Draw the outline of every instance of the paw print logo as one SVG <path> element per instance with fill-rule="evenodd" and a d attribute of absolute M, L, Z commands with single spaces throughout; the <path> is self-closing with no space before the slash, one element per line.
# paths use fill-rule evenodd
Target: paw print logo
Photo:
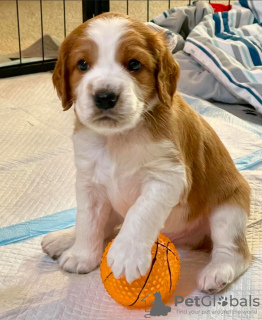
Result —
<path fill-rule="evenodd" d="M 224 307 L 228 304 L 227 297 L 221 296 L 219 299 L 218 304 Z"/>

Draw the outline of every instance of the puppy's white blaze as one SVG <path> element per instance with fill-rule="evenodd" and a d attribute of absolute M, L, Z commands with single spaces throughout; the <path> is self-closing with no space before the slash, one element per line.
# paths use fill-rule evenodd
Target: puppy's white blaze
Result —
<path fill-rule="evenodd" d="M 116 62 L 116 54 L 120 38 L 123 36 L 127 29 L 128 20 L 121 18 L 116 17 L 112 18 L 98 19 L 91 22 L 88 29 L 88 36 L 97 44 L 99 49 L 98 58 L 98 62 L 97 66 L 101 67 L 103 70 L 103 72 L 112 68 L 112 63 Z"/>
<path fill-rule="evenodd" d="M 96 81 L 93 85 L 102 89 L 103 89 L 103 86 L 109 85 L 119 92 L 119 86 L 124 85 L 119 83 L 119 78 L 123 77 L 123 68 L 120 63 L 116 61 L 117 50 L 118 50 L 120 40 L 126 31 L 127 27 L 127 20 L 119 18 L 111 18 L 109 19 L 100 19 L 92 21 L 88 29 L 88 37 L 96 43 L 98 47 L 98 59 L 94 67 L 94 71 L 96 72 Z"/>

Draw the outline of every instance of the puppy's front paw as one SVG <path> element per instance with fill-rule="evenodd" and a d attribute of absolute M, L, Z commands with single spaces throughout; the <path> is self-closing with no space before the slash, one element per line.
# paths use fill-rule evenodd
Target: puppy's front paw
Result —
<path fill-rule="evenodd" d="M 109 250 L 107 257 L 107 262 L 112 271 L 114 275 L 117 279 L 124 275 L 129 283 L 146 274 L 150 266 L 151 262 L 151 249 L 148 245 L 141 243 L 137 241 L 131 241 L 126 237 L 117 236 L 113 242 Z"/>
<path fill-rule="evenodd" d="M 100 255 L 98 254 L 91 254 L 87 252 L 80 251 L 72 247 L 64 252 L 61 256 L 58 261 L 60 267 L 64 270 L 71 273 L 78 273 L 83 274 L 88 273 L 94 270 L 99 264 L 101 259 L 102 253 Z"/>

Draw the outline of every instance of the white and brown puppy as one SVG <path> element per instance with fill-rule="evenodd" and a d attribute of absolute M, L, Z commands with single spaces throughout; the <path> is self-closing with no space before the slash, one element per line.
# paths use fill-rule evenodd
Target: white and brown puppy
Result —
<path fill-rule="evenodd" d="M 76 181 L 77 213 L 75 228 L 52 233 L 44 237 L 42 244 L 43 251 L 54 258 L 58 258 L 59 265 L 68 272 L 88 273 L 99 265 L 102 254 L 104 239 L 111 235 L 115 226 L 123 222 L 122 227 L 108 253 L 108 262 L 116 278 L 125 275 L 129 283 L 149 271 L 151 260 L 151 248 L 160 232 L 172 238 L 196 247 L 202 244 L 204 240 L 210 238 L 213 244 L 212 259 L 199 276 L 198 283 L 199 289 L 209 293 L 218 292 L 246 270 L 249 264 L 250 256 L 245 235 L 245 229 L 250 203 L 250 190 L 247 183 L 235 167 L 229 154 L 211 127 L 175 92 L 179 69 L 161 35 L 151 30 L 147 26 L 124 15 L 108 13 L 94 18 L 81 25 L 66 38 L 61 47 L 60 54 L 53 76 L 53 81 L 65 111 L 74 105 L 76 116 L 76 121 L 73 139 L 77 172 Z"/>

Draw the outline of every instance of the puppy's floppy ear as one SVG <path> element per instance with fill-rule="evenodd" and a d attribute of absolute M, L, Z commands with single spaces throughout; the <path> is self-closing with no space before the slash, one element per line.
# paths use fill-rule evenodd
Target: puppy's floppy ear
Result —
<path fill-rule="evenodd" d="M 165 40 L 165 35 L 162 33 L 158 33 L 156 36 L 156 51 L 157 59 L 156 78 L 156 82 L 158 94 L 160 100 L 164 105 L 171 106 L 172 102 L 173 95 L 174 95 L 177 87 L 177 83 L 179 76 L 180 71 L 178 63 L 176 62 L 171 53 Z"/>
<path fill-rule="evenodd" d="M 66 41 L 61 46 L 60 48 L 58 61 L 57 61 L 52 78 L 55 89 L 56 88 L 58 96 L 62 102 L 62 104 L 64 111 L 69 109 L 72 105 L 73 104 L 72 97 L 71 89 L 69 80 L 68 59 L 68 50 L 66 45 Z"/>

